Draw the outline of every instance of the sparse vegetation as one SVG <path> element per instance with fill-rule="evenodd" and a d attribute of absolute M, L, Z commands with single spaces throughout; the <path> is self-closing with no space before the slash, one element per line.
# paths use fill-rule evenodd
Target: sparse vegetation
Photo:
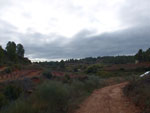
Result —
<path fill-rule="evenodd" d="M 131 80 L 129 84 L 124 88 L 124 92 L 126 96 L 127 96 L 138 106 L 142 109 L 142 113 L 150 113 L 150 89 L 149 91 L 150 87 L 150 76 L 146 76 L 142 78 L 140 78 L 138 77 Z"/>
<path fill-rule="evenodd" d="M 22 92 L 22 89 L 19 87 L 15 85 L 7 85 L 4 90 L 4 94 L 8 100 L 9 98 L 10 102 L 11 100 L 15 100 L 19 97 Z"/>
<path fill-rule="evenodd" d="M 104 86 L 104 82 L 102 81 L 98 81 L 100 80 L 99 77 L 91 76 L 89 76 L 88 79 L 87 79 L 83 81 L 77 80 L 78 79 L 72 81 L 71 83 L 64 83 L 60 81 L 53 80 L 49 80 L 45 82 L 39 86 L 37 88 L 33 93 L 31 96 L 29 96 L 27 100 L 25 99 L 22 100 L 22 98 L 18 99 L 18 100 L 11 104 L 6 108 L 2 110 L 2 113 L 19 113 L 19 112 L 23 113 L 27 112 L 26 108 L 27 109 L 28 108 L 28 113 L 65 113 L 72 110 L 76 108 L 80 101 L 82 100 L 92 92 L 95 88 L 99 88 Z"/>

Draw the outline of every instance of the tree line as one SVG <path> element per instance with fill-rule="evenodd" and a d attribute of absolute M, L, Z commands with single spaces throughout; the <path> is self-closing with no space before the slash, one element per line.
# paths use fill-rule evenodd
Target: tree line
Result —
<path fill-rule="evenodd" d="M 131 63 L 135 63 L 136 60 L 140 62 L 150 62 L 150 48 L 145 51 L 141 50 L 143 49 L 139 49 L 139 50 L 135 55 L 129 56 L 124 56 L 126 55 L 122 56 L 111 56 L 95 57 L 96 58 L 90 57 L 86 58 L 77 60 L 78 59 L 70 59 L 65 61 L 65 63 L 77 63 L 92 64 L 99 63 L 114 64 L 124 64 Z"/>
<path fill-rule="evenodd" d="M 135 63 L 136 60 L 140 62 L 150 62 L 150 48 L 148 49 L 145 51 L 144 51 L 141 49 L 139 49 L 139 50 L 135 55 L 125 56 L 126 55 L 122 56 L 111 56 L 95 57 L 89 57 L 81 59 L 69 59 L 65 61 L 62 60 L 61 62 L 40 62 L 39 64 L 48 66 L 53 67 L 57 67 L 61 64 L 65 65 L 66 64 L 74 65 L 77 64 L 94 64 L 98 63 L 111 64 L 122 64 Z"/>

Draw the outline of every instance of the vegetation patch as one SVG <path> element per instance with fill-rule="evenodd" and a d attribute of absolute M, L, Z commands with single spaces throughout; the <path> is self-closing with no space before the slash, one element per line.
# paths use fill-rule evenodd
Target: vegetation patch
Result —
<path fill-rule="evenodd" d="M 128 85 L 124 88 L 124 94 L 130 98 L 135 104 L 141 108 L 143 112 L 141 113 L 150 113 L 150 89 L 149 91 L 150 87 L 150 76 L 146 76 L 142 78 L 136 78 L 132 79 Z"/>
<path fill-rule="evenodd" d="M 48 80 L 36 87 L 36 89 L 30 96 L 25 98 L 24 96 L 19 98 L 8 106 L 4 107 L 1 111 L 1 113 L 44 113 L 65 113 L 70 112 L 76 108 L 78 107 L 79 103 L 85 99 L 89 94 L 91 94 L 94 89 L 102 87 L 105 85 L 103 80 L 96 76 L 88 76 L 87 79 L 82 80 L 70 78 L 68 78 L 71 82 L 66 83 L 66 82 L 55 80 Z M 16 92 L 17 93 L 18 89 Z"/>

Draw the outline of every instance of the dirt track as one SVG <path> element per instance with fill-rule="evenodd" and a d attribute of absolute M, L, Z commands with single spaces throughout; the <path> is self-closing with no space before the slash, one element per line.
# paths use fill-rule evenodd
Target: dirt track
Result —
<path fill-rule="evenodd" d="M 80 105 L 80 108 L 76 111 L 74 112 L 77 113 L 140 113 L 136 107 L 130 102 L 129 101 L 123 94 L 122 89 L 127 83 L 123 83 L 119 84 L 110 86 L 94 91 L 92 95 Z"/>

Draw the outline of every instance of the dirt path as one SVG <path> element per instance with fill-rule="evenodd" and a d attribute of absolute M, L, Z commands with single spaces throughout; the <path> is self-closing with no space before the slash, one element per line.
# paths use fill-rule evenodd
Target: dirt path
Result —
<path fill-rule="evenodd" d="M 81 104 L 80 108 L 76 111 L 74 112 L 77 113 L 140 113 L 136 107 L 130 102 L 129 101 L 123 94 L 122 89 L 127 83 L 123 83 L 119 84 L 110 86 L 94 91 L 92 95 L 86 100 Z"/>

